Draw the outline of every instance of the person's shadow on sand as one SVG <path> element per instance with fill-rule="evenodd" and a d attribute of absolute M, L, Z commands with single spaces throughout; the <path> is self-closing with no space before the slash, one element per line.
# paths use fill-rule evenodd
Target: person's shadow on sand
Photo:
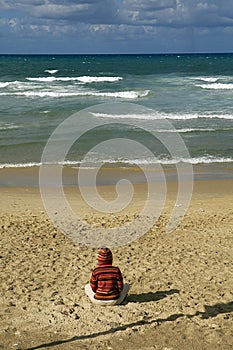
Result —
<path fill-rule="evenodd" d="M 166 322 L 173 322 L 179 318 L 181 318 L 185 316 L 191 319 L 192 318 L 200 315 L 202 319 L 207 319 L 211 317 L 215 317 L 219 314 L 223 314 L 224 313 L 228 314 L 233 312 L 233 301 L 227 303 L 219 303 L 209 306 L 204 304 L 205 311 L 203 312 L 198 311 L 194 314 L 182 314 L 184 313 L 177 314 L 173 314 L 165 318 L 160 318 L 149 320 L 141 320 L 128 324 L 109 329 L 105 331 L 93 333 L 88 335 L 83 335 L 75 336 L 71 338 L 62 340 L 58 340 L 32 347 L 26 350 L 33 350 L 52 347 L 85 339 L 93 339 L 98 337 L 102 335 L 112 334 L 118 331 L 122 331 L 128 329 L 141 325 L 148 325 L 156 323 L 159 324 Z M 136 296 L 137 299 L 139 295 L 144 296 L 144 297 L 149 294 L 151 298 L 153 294 L 155 298 L 157 294 L 162 292 L 155 292 L 157 293 L 145 293 L 137 295 Z M 175 290 L 175 294 L 179 291 Z"/>
<path fill-rule="evenodd" d="M 180 293 L 178 289 L 170 289 L 172 290 L 164 291 L 150 292 L 146 293 L 136 294 L 130 294 L 126 299 L 124 304 L 129 303 L 141 303 L 154 301 L 158 301 L 165 298 L 170 295 L 172 295 L 176 293 Z"/>
<path fill-rule="evenodd" d="M 208 319 L 208 318 L 217 316 L 219 314 L 225 313 L 229 313 L 233 312 L 233 301 L 232 301 L 228 303 L 218 303 L 212 306 L 204 305 L 205 310 L 206 311 L 202 312 L 197 311 L 194 316 L 198 316 L 201 315 L 201 318 L 204 319 Z"/>

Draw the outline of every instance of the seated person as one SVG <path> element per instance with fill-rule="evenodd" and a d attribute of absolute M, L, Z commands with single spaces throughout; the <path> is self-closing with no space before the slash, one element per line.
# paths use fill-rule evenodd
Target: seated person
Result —
<path fill-rule="evenodd" d="M 93 270 L 90 281 L 85 287 L 85 292 L 94 304 L 103 305 L 114 305 L 122 303 L 126 297 L 130 287 L 127 283 L 123 284 L 123 278 L 120 270 L 118 267 L 112 266 L 112 261 L 113 259 L 111 250 L 107 248 L 102 248 L 98 254 L 98 263 L 97 267 Z"/>

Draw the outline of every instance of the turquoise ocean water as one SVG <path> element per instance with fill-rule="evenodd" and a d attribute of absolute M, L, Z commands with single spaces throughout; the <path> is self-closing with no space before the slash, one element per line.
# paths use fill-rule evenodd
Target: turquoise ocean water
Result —
<path fill-rule="evenodd" d="M 153 160 L 146 155 L 135 153 L 131 158 L 109 152 L 106 156 L 93 151 L 92 162 L 103 160 L 110 166 L 131 166 L 139 164 L 148 165 L 153 162 L 168 166 L 181 161 L 202 166 L 215 166 L 220 176 L 223 170 L 228 178 L 233 176 L 233 54 L 189 54 L 184 55 L 4 55 L 0 56 L 0 168 L 20 168 L 41 165 L 41 156 L 45 145 L 53 130 L 63 121 L 74 113 L 95 105 L 114 102 L 130 102 L 153 109 L 151 115 L 134 116 L 126 113 L 117 117 L 113 114 L 93 114 L 91 119 L 87 117 L 82 123 L 91 126 L 93 118 L 111 118 L 114 128 L 107 126 L 89 137 L 84 138 L 78 146 L 74 145 L 67 155 L 64 164 L 77 165 L 90 147 L 100 142 L 102 137 L 113 139 L 117 137 L 129 137 L 131 130 L 120 123 L 120 119 L 130 123 L 135 118 L 140 119 L 141 130 L 137 130 L 137 138 L 139 142 L 149 136 L 142 129 L 154 130 L 159 119 L 168 120 L 180 134 L 189 152 L 189 156 L 185 159 L 174 158 L 158 142 L 151 146 L 154 156 Z M 160 129 L 160 133 L 168 133 L 172 131 Z"/>

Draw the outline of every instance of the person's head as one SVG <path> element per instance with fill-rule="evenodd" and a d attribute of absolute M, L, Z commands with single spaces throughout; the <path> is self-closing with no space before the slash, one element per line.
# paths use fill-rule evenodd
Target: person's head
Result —
<path fill-rule="evenodd" d="M 101 248 L 101 249 L 98 254 L 98 265 L 108 264 L 112 264 L 112 261 L 113 259 L 111 250 L 108 248 Z"/>

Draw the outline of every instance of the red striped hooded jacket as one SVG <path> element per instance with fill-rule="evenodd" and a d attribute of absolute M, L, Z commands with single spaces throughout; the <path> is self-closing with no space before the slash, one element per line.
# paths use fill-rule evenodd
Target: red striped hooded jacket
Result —
<path fill-rule="evenodd" d="M 111 300 L 118 299 L 121 292 L 123 288 L 123 278 L 120 270 L 118 267 L 112 266 L 112 255 L 111 251 L 107 248 L 102 248 L 98 255 L 98 263 L 97 267 L 93 270 L 91 278 L 90 283 L 92 289 L 95 293 L 95 299 L 102 300 Z"/>

